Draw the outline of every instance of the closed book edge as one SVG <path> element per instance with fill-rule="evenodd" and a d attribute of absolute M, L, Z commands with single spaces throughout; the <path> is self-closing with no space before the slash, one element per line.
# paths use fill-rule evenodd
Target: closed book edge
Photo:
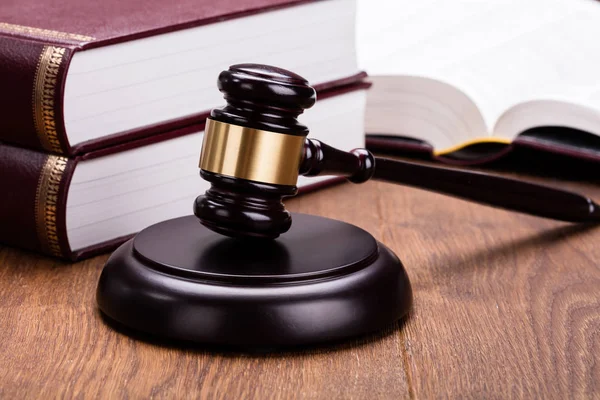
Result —
<path fill-rule="evenodd" d="M 83 259 L 112 250 L 134 235 L 126 235 L 74 251 L 70 250 L 66 229 L 66 199 L 73 173 L 78 162 L 105 156 L 194 133 L 204 129 L 204 121 L 186 127 L 106 148 L 100 149 L 72 157 L 44 153 L 29 149 L 16 147 L 6 144 L 0 144 L 0 186 L 6 189 L 6 194 L 0 198 L 0 243 L 72 261 Z M 363 90 L 371 86 L 366 81 L 339 87 L 324 93 L 319 93 L 319 100 L 358 90 Z M 299 193 L 307 193 L 335 183 L 343 182 L 343 178 L 333 177 L 325 181 L 321 181 L 300 187 Z"/>

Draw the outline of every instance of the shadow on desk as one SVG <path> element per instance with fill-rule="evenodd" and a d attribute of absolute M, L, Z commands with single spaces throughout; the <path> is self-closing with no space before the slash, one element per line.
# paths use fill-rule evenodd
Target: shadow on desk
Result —
<path fill-rule="evenodd" d="M 455 274 L 463 272 L 466 268 L 470 268 L 487 264 L 494 265 L 498 264 L 495 262 L 516 252 L 520 253 L 544 246 L 548 246 L 564 240 L 575 238 L 588 233 L 595 229 L 600 230 L 600 225 L 594 224 L 569 224 L 544 231 L 523 239 L 519 239 L 500 244 L 502 245 L 478 250 L 467 255 L 454 253 L 448 254 L 443 258 L 444 264 L 436 267 L 442 267 L 446 270 L 448 274 Z"/>

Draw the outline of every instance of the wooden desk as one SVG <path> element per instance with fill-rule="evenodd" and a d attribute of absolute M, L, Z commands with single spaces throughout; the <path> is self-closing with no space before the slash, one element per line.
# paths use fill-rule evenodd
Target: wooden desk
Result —
<path fill-rule="evenodd" d="M 289 209 L 345 220 L 365 228 L 393 249 L 405 263 L 413 284 L 415 303 L 411 317 L 380 335 L 341 345 L 288 353 L 257 355 L 209 352 L 200 347 L 179 349 L 171 345 L 134 340 L 105 326 L 95 304 L 95 287 L 107 255 L 71 265 L 8 248 L 0 249 L 0 398 L 92 397 L 115 398 L 301 398 L 348 399 L 453 397 L 490 398 L 592 398 L 600 395 L 600 227 L 580 227 L 487 208 L 413 189 L 379 183 L 369 183 L 360 191 L 348 183 L 289 201 Z M 600 200 L 600 185 L 572 183 L 563 186 L 583 191 Z"/>

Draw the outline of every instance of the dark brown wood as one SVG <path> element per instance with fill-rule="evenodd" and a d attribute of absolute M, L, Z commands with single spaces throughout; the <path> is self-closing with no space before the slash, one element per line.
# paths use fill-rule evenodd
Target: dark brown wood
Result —
<path fill-rule="evenodd" d="M 309 128 L 298 122 L 297 118 L 304 110 L 313 106 L 316 100 L 316 91 L 308 83 L 306 79 L 290 71 L 272 66 L 257 64 L 238 64 L 231 67 L 219 75 L 217 84 L 227 103 L 225 107 L 211 110 L 211 118 L 221 122 L 286 134 L 306 136 Z"/>
<path fill-rule="evenodd" d="M 571 222 L 600 222 L 600 207 L 589 198 L 575 193 L 542 185 L 481 172 L 462 170 L 398 160 L 375 157 L 366 149 L 357 149 L 350 152 L 341 151 L 314 139 L 307 139 L 304 158 L 300 167 L 300 173 L 306 176 L 329 175 L 345 176 L 352 183 L 362 183 L 372 178 L 378 180 L 406 185 L 464 199 L 482 204 L 542 217 Z"/>
<path fill-rule="evenodd" d="M 372 178 L 375 171 L 375 158 L 367 149 L 357 149 L 347 152 L 336 149 L 318 140 L 308 138 L 305 142 L 303 159 L 299 168 L 300 174 L 305 176 L 332 175 L 345 177 L 349 181 L 355 183 L 362 183 Z"/>
<path fill-rule="evenodd" d="M 304 78 L 290 71 L 268 65 L 250 64 L 238 64 L 221 73 L 217 83 L 227 102 L 226 107 L 211 110 L 211 118 L 221 122 L 290 135 L 307 136 L 308 128 L 297 121 L 297 116 L 316 102 L 316 92 Z M 271 239 L 277 238 L 280 234 L 288 231 L 291 225 L 291 216 L 285 209 L 281 199 L 297 194 L 297 186 L 269 184 L 224 176 L 201 170 L 200 175 L 211 184 L 211 188 L 204 194 L 197 197 L 194 206 L 194 213 L 205 226 L 221 234 L 233 237 L 253 237 Z"/>
<path fill-rule="evenodd" d="M 376 158 L 376 165 L 374 179 L 403 184 L 452 196 L 479 203 L 509 210 L 552 219 L 570 222 L 600 222 L 600 207 L 591 199 L 576 193 L 528 182 L 480 172 L 461 170 L 421 164 L 405 161 Z"/>
<path fill-rule="evenodd" d="M 220 175 L 208 171 L 200 170 L 201 177 L 211 183 L 211 187 L 204 194 L 197 197 L 194 203 L 194 213 L 201 223 L 210 229 L 223 235 L 234 237 L 249 237 L 269 239 L 276 239 L 280 234 L 288 231 L 292 223 L 292 217 L 283 204 L 281 199 L 297 194 L 297 186 L 278 185 L 262 183 Z"/>
<path fill-rule="evenodd" d="M 408 278 L 402 264 L 394 254 L 365 231 L 352 225 L 322 217 L 295 214 L 296 223 L 287 235 L 279 240 L 234 239 L 222 236 L 204 227 L 192 216 L 170 220 L 151 226 L 123 245 L 111 256 L 100 278 L 97 294 L 99 307 L 105 314 L 129 328 L 166 338 L 254 350 L 278 348 L 336 341 L 382 330 L 406 315 L 412 303 L 412 293 Z"/>
<path fill-rule="evenodd" d="M 199 346 L 177 347 L 167 342 L 133 340 L 106 325 L 96 307 L 95 288 L 109 254 L 71 264 L 0 246 L 0 397 L 8 399 L 37 398 L 89 398 L 308 399 L 499 398 L 596 398 L 600 392 L 600 298 L 597 291 L 600 286 L 600 228 L 568 224 L 495 209 L 399 185 L 370 181 L 361 190 L 348 183 L 288 200 L 289 211 L 314 214 L 341 220 L 363 228 L 401 257 L 413 284 L 415 303 L 409 319 L 378 334 L 344 344 L 267 355 L 216 351 Z M 511 175 L 586 193 L 600 200 L 600 186 L 595 182 Z"/>
<path fill-rule="evenodd" d="M 194 214 L 198 218 L 186 217 L 159 223 L 147 228 L 114 252 L 107 264 L 98 284 L 97 301 L 102 312 L 126 327 L 162 337 L 211 345 L 239 346 L 250 349 L 287 347 L 328 342 L 354 337 L 383 329 L 406 315 L 412 303 L 412 293 L 408 278 L 400 261 L 393 253 L 360 228 L 325 218 L 301 215 L 289 234 L 279 241 L 271 241 L 290 228 L 292 218 L 280 199 L 296 194 L 296 186 L 273 185 L 212 173 L 201 169 L 201 176 L 211 184 L 210 190 L 195 199 Z M 304 79 L 288 71 L 269 66 L 245 64 L 233 66 L 219 75 L 219 88 L 225 95 L 227 106 L 212 111 L 211 117 L 222 122 L 269 130 L 276 133 L 306 136 L 308 129 L 296 121 L 298 114 L 315 103 L 315 91 Z M 347 155 L 315 140 L 306 149 L 305 163 L 308 175 L 329 168 L 345 171 L 349 160 L 357 160 L 359 172 L 347 177 L 351 181 L 364 182 L 373 174 L 373 156 L 365 149 Z"/>

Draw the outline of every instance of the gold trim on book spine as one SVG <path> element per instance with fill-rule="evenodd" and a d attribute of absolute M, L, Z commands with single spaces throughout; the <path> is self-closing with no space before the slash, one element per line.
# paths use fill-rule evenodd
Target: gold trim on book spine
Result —
<path fill-rule="evenodd" d="M 11 33 L 46 38 L 59 39 L 80 42 L 90 42 L 95 40 L 95 37 L 63 32 L 26 26 L 19 25 L 2 22 L 0 22 L 0 30 Z"/>
<path fill-rule="evenodd" d="M 58 82 L 58 75 L 64 56 L 66 50 L 65 48 L 50 46 L 44 46 L 39 59 L 35 75 L 33 93 L 33 107 L 35 127 L 40 142 L 44 149 L 56 153 L 62 153 L 62 149 L 58 136 L 55 117 L 55 95 Z"/>
<path fill-rule="evenodd" d="M 249 128 L 208 119 L 206 125 L 199 165 L 203 170 L 223 175 L 260 182 L 283 185 L 296 185 L 299 172 L 299 168 L 305 141 L 304 137 Z"/>
<path fill-rule="evenodd" d="M 62 256 L 58 233 L 57 216 L 59 201 L 59 196 L 60 184 L 68 162 L 68 158 L 53 155 L 49 155 L 46 160 L 41 172 L 36 191 L 35 206 L 35 215 L 37 231 L 42 251 L 58 257 Z"/>

